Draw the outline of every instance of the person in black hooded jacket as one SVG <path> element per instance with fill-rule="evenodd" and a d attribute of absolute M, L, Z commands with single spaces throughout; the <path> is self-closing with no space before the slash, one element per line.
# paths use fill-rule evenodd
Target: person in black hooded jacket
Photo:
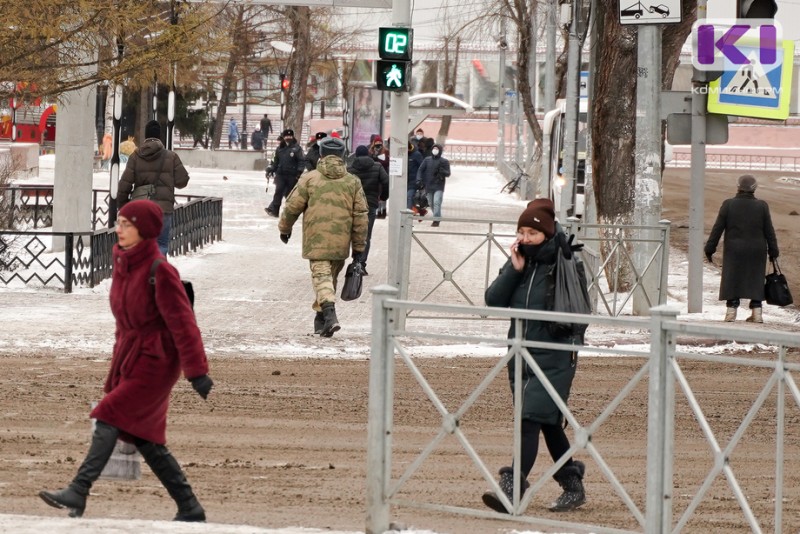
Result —
<path fill-rule="evenodd" d="M 419 168 L 417 175 L 417 182 L 423 184 L 426 191 L 429 205 L 433 208 L 433 216 L 437 218 L 441 217 L 441 208 L 446 179 L 451 173 L 449 161 L 442 156 L 443 149 L 442 145 L 433 144 L 431 156 L 425 158 Z M 438 219 L 433 221 L 432 226 L 437 227 L 441 224 Z"/>
<path fill-rule="evenodd" d="M 348 172 L 358 177 L 361 181 L 368 205 L 368 229 L 366 246 L 361 256 L 363 274 L 367 276 L 366 265 L 371 242 L 371 238 L 379 202 L 387 200 L 389 195 L 389 176 L 382 164 L 371 157 L 367 146 L 359 145 L 355 152 L 355 157 L 348 168 Z"/>

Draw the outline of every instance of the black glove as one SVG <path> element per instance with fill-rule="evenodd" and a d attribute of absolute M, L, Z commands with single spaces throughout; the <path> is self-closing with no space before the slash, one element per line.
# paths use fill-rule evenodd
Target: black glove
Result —
<path fill-rule="evenodd" d="M 362 256 L 363 252 L 358 252 L 354 250 L 353 249 L 352 255 L 352 259 L 354 263 L 362 263 Z"/>
<path fill-rule="evenodd" d="M 706 258 L 707 259 L 709 263 L 713 263 L 712 257 L 713 255 L 713 253 L 706 252 L 705 254 Z"/>
<path fill-rule="evenodd" d="M 273 167 L 271 165 L 266 168 L 266 175 L 269 177 L 274 176 L 275 172 Z"/>
<path fill-rule="evenodd" d="M 415 184 L 416 190 L 420 190 L 424 189 L 424 185 L 422 181 L 417 181 Z"/>
<path fill-rule="evenodd" d="M 203 399 L 207 399 L 207 397 L 213 386 L 213 382 L 211 378 L 207 375 L 204 375 L 190 379 L 191 384 L 193 388 Z"/>
<path fill-rule="evenodd" d="M 769 256 L 769 260 L 772 264 L 773 261 L 774 263 L 776 259 L 777 259 L 779 254 L 777 253 L 773 254 L 775 255 L 770 254 Z"/>
<path fill-rule="evenodd" d="M 291 234 L 287 234 L 281 233 L 280 236 L 281 241 L 285 244 L 288 244 Z"/>

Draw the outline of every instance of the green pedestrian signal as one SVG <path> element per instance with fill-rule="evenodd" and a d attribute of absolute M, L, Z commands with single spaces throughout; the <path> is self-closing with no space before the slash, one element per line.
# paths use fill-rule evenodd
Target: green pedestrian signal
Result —
<path fill-rule="evenodd" d="M 413 33 L 413 29 L 409 28 L 393 27 L 379 27 L 379 55 L 380 59 L 411 61 L 412 57 Z"/>
<path fill-rule="evenodd" d="M 401 27 L 379 27 L 379 55 L 380 59 L 377 63 L 376 74 L 376 84 L 378 89 L 386 91 L 405 92 L 410 90 L 412 50 L 413 46 L 413 29 Z"/>
<path fill-rule="evenodd" d="M 410 90 L 411 68 L 411 61 L 402 61 L 378 60 L 376 71 L 376 85 L 379 90 L 401 92 L 406 92 Z"/>

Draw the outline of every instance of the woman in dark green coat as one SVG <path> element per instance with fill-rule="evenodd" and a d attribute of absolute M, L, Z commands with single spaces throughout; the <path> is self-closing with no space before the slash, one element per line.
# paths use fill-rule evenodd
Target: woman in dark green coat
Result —
<path fill-rule="evenodd" d="M 562 252 L 557 239 L 553 239 L 557 231 L 553 203 L 548 199 L 536 199 L 529 204 L 518 220 L 517 238 L 510 248 L 511 256 L 485 294 L 486 305 L 490 306 L 540 310 L 548 310 L 548 295 L 552 294 L 554 283 L 553 272 L 557 254 Z M 555 462 L 571 447 L 563 427 L 563 415 L 528 365 L 522 372 L 523 390 L 521 453 L 521 497 L 529 485 L 526 479 L 534 464 L 538 452 L 539 434 L 543 434 L 549 453 Z M 528 350 L 565 403 L 568 399 L 577 364 L 577 352 L 535 348 Z M 570 510 L 581 506 L 586 500 L 582 481 L 585 469 L 584 463 L 569 459 L 553 477 L 565 491 L 549 509 L 556 511 Z M 567 340 L 552 337 L 544 321 L 525 321 L 525 340 L 558 343 Z M 503 467 L 500 471 L 499 485 L 511 502 L 513 494 L 513 467 Z M 483 495 L 484 504 L 497 511 L 506 514 L 506 508 L 494 492 L 488 492 Z M 513 392 L 515 378 L 514 359 L 510 359 L 508 366 L 510 383 Z M 512 319 L 508 336 L 512 339 L 515 335 L 515 321 Z"/>

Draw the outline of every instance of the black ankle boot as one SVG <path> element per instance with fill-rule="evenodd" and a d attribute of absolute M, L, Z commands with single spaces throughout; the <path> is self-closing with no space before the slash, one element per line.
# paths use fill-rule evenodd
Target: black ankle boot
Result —
<path fill-rule="evenodd" d="M 569 465 L 565 465 L 552 477 L 557 481 L 564 491 L 560 497 L 549 507 L 550 511 L 566 511 L 578 508 L 586 502 L 585 491 L 582 481 L 585 471 L 585 465 L 579 461 L 574 461 Z"/>
<path fill-rule="evenodd" d="M 330 337 L 341 328 L 336 315 L 334 302 L 326 302 L 321 305 L 324 318 L 324 323 L 323 330 L 321 334 L 324 337 Z"/>
<path fill-rule="evenodd" d="M 118 429 L 101 421 L 97 421 L 89 450 L 75 477 L 68 487 L 58 491 L 42 491 L 38 494 L 48 505 L 58 508 L 69 508 L 69 517 L 81 517 L 85 511 L 86 499 L 92 485 L 98 478 L 113 452 L 119 433 Z"/>
<path fill-rule="evenodd" d="M 502 491 L 513 505 L 513 490 L 514 486 L 513 475 L 513 467 L 504 467 L 499 470 L 500 476 L 498 483 Z M 498 496 L 493 492 L 490 491 L 483 494 L 482 499 L 485 505 L 499 513 L 509 513 L 505 506 Z M 520 500 L 530 485 L 524 475 L 520 474 L 521 478 L 521 483 Z"/>
<path fill-rule="evenodd" d="M 316 312 L 314 323 L 314 334 L 321 334 L 324 330 L 324 325 L 325 321 L 323 312 Z"/>
<path fill-rule="evenodd" d="M 147 442 L 137 443 L 137 448 L 148 465 L 178 506 L 178 511 L 173 521 L 204 522 L 206 519 L 203 507 L 199 503 L 180 466 L 165 446 Z"/>

